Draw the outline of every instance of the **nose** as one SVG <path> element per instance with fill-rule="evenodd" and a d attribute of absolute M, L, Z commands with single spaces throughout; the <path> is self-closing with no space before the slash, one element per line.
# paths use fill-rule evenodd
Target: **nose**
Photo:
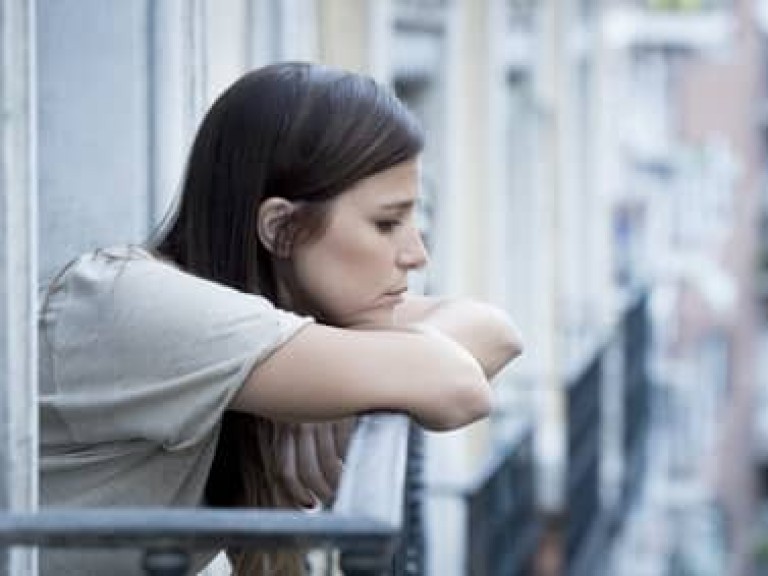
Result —
<path fill-rule="evenodd" d="M 403 241 L 398 253 L 398 265 L 407 270 L 413 270 L 423 268 L 428 262 L 428 254 L 420 231 L 414 226 L 409 231 Z"/>

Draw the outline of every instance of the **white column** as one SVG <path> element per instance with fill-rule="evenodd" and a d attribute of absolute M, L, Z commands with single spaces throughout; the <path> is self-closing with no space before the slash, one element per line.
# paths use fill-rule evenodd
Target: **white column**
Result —
<path fill-rule="evenodd" d="M 37 506 L 38 485 L 37 476 L 37 342 L 35 325 L 37 270 L 37 211 L 35 115 L 35 62 L 34 3 L 23 0 L 3 0 L 0 9 L 1 66 L 0 101 L 2 108 L 0 175 L 0 254 L 0 324 L 3 328 L 0 350 L 0 508 L 16 511 L 34 511 Z M 33 549 L 17 549 L 12 552 L 0 551 L 0 574 L 4 576 L 34 576 L 37 572 L 37 555 Z"/>
<path fill-rule="evenodd" d="M 245 19 L 247 23 L 245 28 L 246 40 L 246 63 L 249 68 L 255 68 L 266 64 L 274 59 L 273 55 L 276 49 L 274 45 L 276 11 L 273 6 L 273 0 L 246 0 L 245 11 Z"/>
<path fill-rule="evenodd" d="M 485 89 L 488 114 L 484 119 L 488 123 L 485 146 L 481 152 L 486 158 L 486 165 L 482 168 L 488 172 L 488 194 L 483 223 L 484 236 L 481 241 L 487 248 L 488 256 L 483 274 L 485 278 L 486 292 L 484 296 L 497 305 L 509 310 L 511 304 L 510 297 L 511 272 L 509 264 L 510 245 L 513 239 L 511 227 L 511 212 L 516 209 L 511 200 L 512 191 L 507 166 L 511 159 L 511 148 L 508 136 L 509 132 L 510 102 L 507 74 L 507 64 L 504 52 L 509 31 L 508 17 L 504 0 L 489 0 L 487 11 L 487 54 L 488 66 Z"/>
<path fill-rule="evenodd" d="M 188 87 L 187 101 L 189 106 L 188 112 L 194 120 L 193 124 L 197 124 L 208 106 L 211 97 L 208 90 L 209 84 L 208 79 L 209 75 L 207 54 L 208 44 L 208 30 L 206 24 L 208 20 L 208 6 L 205 0 L 189 0 L 184 8 L 187 12 L 184 19 L 186 23 L 185 44 Z"/>
<path fill-rule="evenodd" d="M 192 48 L 200 41 L 193 39 L 201 33 L 192 20 L 201 8 L 185 0 L 164 0 L 151 3 L 148 17 L 150 50 L 149 65 L 149 149 L 150 225 L 154 226 L 162 217 L 179 188 L 188 150 L 201 113 L 202 103 L 200 80 L 203 71 L 202 60 Z"/>
<path fill-rule="evenodd" d="M 615 51 L 608 45 L 604 23 L 605 2 L 597 2 L 596 14 L 598 30 L 595 51 L 595 96 L 591 104 L 595 135 L 595 152 L 592 159 L 591 173 L 593 185 L 593 196 L 592 223 L 589 227 L 588 236 L 592 258 L 588 291 L 592 295 L 591 309 L 600 324 L 605 325 L 615 311 L 613 275 L 613 255 L 614 233 L 612 228 L 613 214 L 612 190 L 617 186 L 614 176 L 618 147 L 615 132 L 615 117 L 620 111 L 613 72 L 617 64 Z"/>
<path fill-rule="evenodd" d="M 433 263 L 440 266 L 436 273 L 440 291 L 487 296 L 488 274 L 492 258 L 483 251 L 487 248 L 492 197 L 489 191 L 492 182 L 499 183 L 497 174 L 489 174 L 489 167 L 499 158 L 492 151 L 491 139 L 500 133 L 492 131 L 490 103 L 499 106 L 498 93 L 491 93 L 495 63 L 491 63 L 491 48 L 498 39 L 491 18 L 494 0 L 452 2 L 445 15 L 445 53 L 448 61 L 444 68 L 444 127 L 433 126 L 429 134 L 443 142 L 428 142 L 427 146 L 440 146 L 445 170 L 438 200 L 440 212 L 435 238 L 440 246 Z M 488 434 L 486 424 L 479 425 L 449 433 L 428 434 L 426 473 L 429 497 L 427 503 L 429 526 L 427 534 L 428 573 L 443 576 L 457 576 L 466 572 L 466 506 L 457 494 L 474 479 L 485 458 Z"/>
<path fill-rule="evenodd" d="M 537 320 L 528 339 L 527 351 L 541 376 L 537 420 L 539 425 L 536 437 L 537 462 L 543 468 L 538 494 L 543 507 L 557 509 L 561 504 L 564 467 L 564 431 L 563 392 L 560 384 L 562 361 L 558 337 L 561 315 L 560 291 L 562 276 L 560 259 L 562 174 L 563 101 L 568 95 L 563 93 L 562 49 L 566 4 L 560 0 L 548 0 L 540 3 L 541 45 L 537 53 L 535 90 L 539 113 L 538 153 L 535 174 L 537 189 L 535 195 L 536 208 L 532 217 L 536 222 L 538 250 L 535 254 L 536 269 L 534 282 L 536 298 L 534 315 Z"/>
<path fill-rule="evenodd" d="M 379 81 L 386 83 L 392 78 L 391 48 L 393 8 L 390 0 L 367 0 L 368 24 L 368 73 Z"/>
<path fill-rule="evenodd" d="M 459 46 L 456 63 L 457 72 L 461 85 L 461 98 L 455 108 L 456 113 L 454 146 L 459 147 L 460 165 L 455 167 L 453 176 L 457 182 L 455 199 L 456 233 L 461 235 L 461 243 L 455 246 L 456 271 L 459 284 L 456 288 L 460 293 L 479 295 L 486 293 L 486 258 L 478 256 L 485 253 L 487 238 L 485 232 L 484 212 L 489 208 L 491 199 L 489 192 L 492 176 L 489 172 L 490 160 L 490 137 L 494 120 L 490 115 L 491 95 L 490 82 L 493 66 L 490 60 L 491 32 L 491 0 L 484 0 L 480 2 L 459 3 L 460 23 L 456 41 Z"/>
<path fill-rule="evenodd" d="M 206 0 L 205 18 L 206 34 L 206 67 L 207 103 L 211 103 L 216 97 L 244 72 L 248 64 L 248 37 L 246 30 L 251 23 L 247 18 L 249 6 L 242 0 Z"/>
<path fill-rule="evenodd" d="M 282 0 L 279 5 L 280 23 L 280 35 L 278 39 L 280 50 L 277 56 L 280 60 L 314 60 L 318 52 L 318 8 L 316 0 Z M 342 36 L 345 40 L 347 36 Z"/>

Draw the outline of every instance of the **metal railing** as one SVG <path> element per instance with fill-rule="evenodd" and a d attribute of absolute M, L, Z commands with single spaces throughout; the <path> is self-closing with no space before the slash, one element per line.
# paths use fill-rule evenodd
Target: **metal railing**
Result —
<path fill-rule="evenodd" d="M 410 432 L 407 466 L 405 476 L 405 493 L 403 527 L 400 544 L 394 557 L 392 574 L 399 576 L 423 576 L 426 572 L 426 553 L 424 505 L 425 492 L 424 475 L 425 443 L 424 432 L 419 426 L 411 425 Z"/>
<path fill-rule="evenodd" d="M 609 522 L 620 525 L 634 497 L 641 489 L 645 466 L 645 453 L 650 397 L 650 385 L 646 369 L 649 340 L 649 326 L 647 316 L 647 293 L 642 293 L 631 302 L 614 332 L 596 350 L 568 382 L 566 392 L 567 466 L 565 492 L 566 512 L 565 516 L 564 573 L 570 576 L 595 576 L 600 574 L 609 544 Z M 623 424 L 622 440 L 623 474 L 621 489 L 621 501 L 612 519 L 603 505 L 601 465 L 603 458 L 602 433 L 603 419 L 601 406 L 605 374 L 604 366 L 610 346 L 618 342 L 622 344 Z"/>
<path fill-rule="evenodd" d="M 475 485 L 467 492 L 467 549 L 468 574 L 472 576 L 528 576 L 534 573 L 534 561 L 542 529 L 541 520 L 536 509 L 534 486 L 533 438 L 531 426 L 525 425 L 518 436 L 502 450 L 495 453 Z"/>
<path fill-rule="evenodd" d="M 408 461 L 410 422 L 406 416 L 397 414 L 377 414 L 361 418 L 351 440 L 337 497 L 331 510 L 308 513 L 260 509 L 234 510 L 153 508 L 149 509 L 47 509 L 31 514 L 0 512 L 0 546 L 24 546 L 82 548 L 131 548 L 144 549 L 144 573 L 154 576 L 179 576 L 187 574 L 190 554 L 195 551 L 214 550 L 229 546 L 252 550 L 330 548 L 339 549 L 341 570 L 347 575 L 419 574 L 412 567 L 423 567 L 419 550 L 405 548 L 419 527 L 405 525 L 418 519 L 418 494 L 406 495 L 409 485 L 415 485 L 421 466 L 419 452 L 413 450 Z M 407 532 L 412 536 L 406 540 L 400 537 Z"/>
<path fill-rule="evenodd" d="M 648 372 L 648 357 L 650 342 L 650 326 L 647 314 L 648 294 L 642 294 L 629 309 L 623 321 L 624 343 L 624 440 L 623 450 L 624 456 L 624 469 L 621 510 L 622 515 L 626 515 L 628 509 L 641 489 L 646 465 L 646 450 L 651 404 L 651 384 Z"/>
<path fill-rule="evenodd" d="M 565 531 L 564 555 L 567 576 L 593 576 L 596 559 L 604 539 L 603 534 L 600 485 L 601 481 L 601 410 L 602 360 L 605 348 L 601 347 L 585 366 L 568 384 L 566 393 L 567 413 L 567 465 L 565 495 L 567 505 Z"/>

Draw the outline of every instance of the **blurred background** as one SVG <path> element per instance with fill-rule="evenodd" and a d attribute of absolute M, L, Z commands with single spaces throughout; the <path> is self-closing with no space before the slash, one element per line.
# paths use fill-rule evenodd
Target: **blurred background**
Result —
<path fill-rule="evenodd" d="M 3 339 L 0 361 L 10 398 L 27 398 L 36 371 L 33 314 L 36 290 L 63 263 L 88 248 L 144 240 L 172 202 L 197 123 L 216 95 L 245 70 L 279 60 L 313 60 L 367 73 L 390 85 L 423 121 L 427 134 L 420 222 L 433 257 L 429 269 L 414 281 L 415 291 L 476 296 L 508 310 L 525 335 L 526 353 L 496 380 L 496 410 L 489 420 L 457 433 L 426 435 L 423 484 L 424 570 L 430 574 L 703 576 L 768 574 L 768 129 L 768 0 L 36 0 L 2 0 L 0 191 L 3 213 L 0 235 Z M 4 424 L 16 463 L 10 502 L 34 501 L 34 422 L 19 415 Z"/>

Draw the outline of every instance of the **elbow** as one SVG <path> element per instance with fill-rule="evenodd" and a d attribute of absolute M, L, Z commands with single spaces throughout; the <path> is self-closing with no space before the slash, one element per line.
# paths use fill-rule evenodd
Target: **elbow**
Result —
<path fill-rule="evenodd" d="M 501 315 L 498 325 L 501 327 L 501 333 L 499 339 L 504 354 L 508 361 L 513 360 L 522 354 L 524 349 L 523 337 L 517 325 L 503 312 L 497 310 L 496 312 Z"/>
<path fill-rule="evenodd" d="M 524 350 L 524 345 L 522 336 L 519 330 L 516 326 L 512 325 L 508 328 L 508 333 L 506 339 L 506 348 L 509 361 L 513 360 L 521 355 Z"/>
<path fill-rule="evenodd" d="M 434 431 L 447 431 L 457 429 L 489 416 L 492 406 L 492 389 L 479 367 L 473 366 L 471 373 L 455 380 L 438 401 L 439 407 L 434 419 L 421 423 L 427 428 Z"/>
<path fill-rule="evenodd" d="M 487 315 L 486 324 L 489 328 L 489 341 L 495 343 L 495 349 L 497 356 L 503 365 L 513 360 L 522 354 L 524 347 L 522 334 L 519 328 L 506 312 L 498 308 L 489 307 L 486 308 Z"/>
<path fill-rule="evenodd" d="M 485 382 L 482 388 L 477 387 L 463 393 L 453 406 L 447 408 L 440 419 L 430 428 L 435 431 L 448 431 L 457 429 L 487 417 L 490 413 L 492 404 L 491 387 Z"/>
<path fill-rule="evenodd" d="M 498 362 L 487 371 L 488 379 L 492 378 L 506 366 L 521 355 L 524 349 L 523 339 L 519 330 L 515 324 L 510 321 L 504 325 L 502 333 L 498 339 L 499 345 L 497 351 Z"/>
<path fill-rule="evenodd" d="M 447 429 L 452 429 L 459 428 L 485 418 L 490 414 L 492 406 L 492 389 L 486 379 L 482 378 L 480 382 L 477 382 L 470 386 L 461 394 L 461 398 L 457 400 L 457 410 Z"/>
<path fill-rule="evenodd" d="M 523 353 L 524 346 L 522 337 L 520 332 L 514 324 L 509 321 L 501 324 L 501 329 L 496 332 L 493 351 L 488 357 L 487 361 L 484 362 L 485 374 L 489 380 L 493 378 L 505 367 L 511 362 Z"/>

